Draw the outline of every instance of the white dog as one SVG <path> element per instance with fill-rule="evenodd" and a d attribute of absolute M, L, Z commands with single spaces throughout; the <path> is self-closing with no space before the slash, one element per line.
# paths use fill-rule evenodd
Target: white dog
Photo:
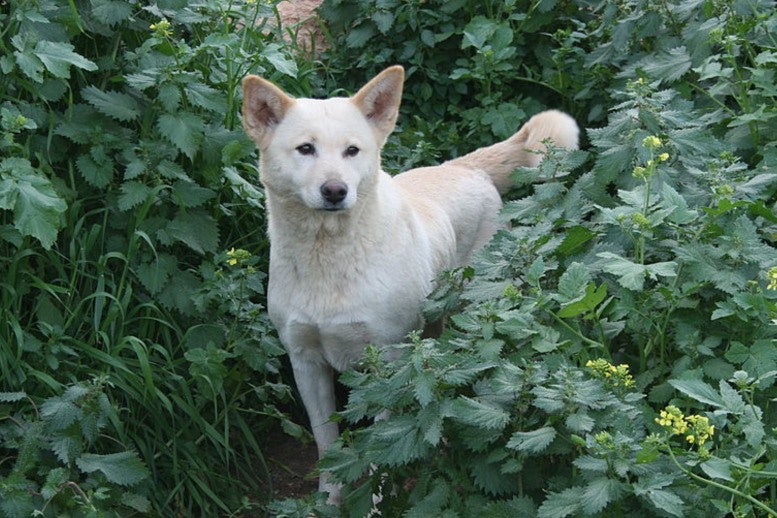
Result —
<path fill-rule="evenodd" d="M 497 229 L 496 217 L 501 205 L 500 193 L 510 187 L 510 173 L 519 166 L 533 167 L 539 163 L 546 138 L 559 147 L 576 148 L 579 130 L 572 117 L 557 111 L 542 112 L 529 120 L 516 134 L 504 141 L 434 167 L 414 169 L 392 177 L 380 169 L 380 152 L 398 117 L 404 74 L 400 65 L 384 70 L 350 98 L 320 100 L 291 98 L 272 83 L 253 75 L 243 79 L 243 125 L 260 150 L 260 178 L 266 192 L 269 237 L 271 242 L 268 294 L 268 312 L 290 357 L 295 379 L 309 418 L 320 456 L 338 436 L 338 426 L 329 419 L 335 411 L 334 371 L 342 371 L 361 356 L 366 345 L 400 343 L 410 331 L 422 327 L 421 306 L 438 272 L 467 264 L 473 251 L 485 244 Z M 339 488 L 322 476 L 319 481 L 320 490 L 329 492 L 331 502 L 339 502 Z"/>

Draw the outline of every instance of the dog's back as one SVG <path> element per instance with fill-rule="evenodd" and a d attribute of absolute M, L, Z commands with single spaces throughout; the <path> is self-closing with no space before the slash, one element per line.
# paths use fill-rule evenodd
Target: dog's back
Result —
<path fill-rule="evenodd" d="M 486 243 L 497 229 L 496 217 L 501 205 L 500 195 L 512 186 L 510 175 L 517 167 L 534 167 L 538 165 L 546 149 L 545 142 L 549 141 L 558 147 L 573 149 L 577 148 L 579 130 L 575 121 L 568 115 L 559 111 L 551 110 L 535 115 L 516 133 L 508 139 L 488 147 L 478 149 L 470 153 L 437 166 L 414 169 L 395 176 L 395 181 L 415 204 L 423 209 L 432 205 L 444 211 L 454 230 L 455 244 L 454 263 L 446 267 L 461 266 L 468 263 L 472 252 Z"/>

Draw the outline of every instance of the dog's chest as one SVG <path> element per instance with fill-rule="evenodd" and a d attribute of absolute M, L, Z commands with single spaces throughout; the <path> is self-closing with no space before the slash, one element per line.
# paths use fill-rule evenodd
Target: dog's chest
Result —
<path fill-rule="evenodd" d="M 397 267 L 365 268 L 358 262 L 314 265 L 277 262 L 271 266 L 268 299 L 270 315 L 281 336 L 282 341 L 290 354 L 306 356 L 313 360 L 324 360 L 340 371 L 360 357 L 365 346 L 400 342 L 412 330 L 420 326 L 420 306 L 430 288 L 429 275 L 415 274 Z"/>

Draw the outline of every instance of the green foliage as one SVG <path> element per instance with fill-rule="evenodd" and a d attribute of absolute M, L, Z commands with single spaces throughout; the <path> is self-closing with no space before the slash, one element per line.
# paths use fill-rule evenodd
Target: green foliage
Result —
<path fill-rule="evenodd" d="M 2 5 L 0 41 L 0 307 L 0 391 L 29 394 L 29 407 L 0 433 L 7 460 L 0 469 L 5 515 L 126 512 L 126 508 L 166 515 L 213 515 L 252 507 L 244 498 L 267 499 L 271 491 L 263 455 L 262 432 L 278 424 L 298 437 L 302 430 L 283 413 L 291 394 L 281 375 L 280 348 L 262 308 L 266 240 L 263 236 L 263 195 L 256 187 L 256 154 L 239 123 L 239 83 L 247 72 L 303 77 L 306 64 L 294 57 L 270 23 L 277 16 L 271 4 L 251 2 L 11 1 Z M 101 379 L 101 416 L 76 409 L 68 398 L 75 381 Z M 232 267 L 224 250 L 241 245 L 256 252 L 250 264 Z M 107 418 L 116 444 L 86 434 L 106 427 Z M 143 498 L 118 486 L 135 487 L 142 473 Z M 24 445 L 19 442 L 26 429 L 37 430 Z M 80 423 L 85 438 L 75 437 Z"/>
<path fill-rule="evenodd" d="M 554 2 L 552 19 L 540 15 L 547 3 L 450 3 L 434 12 L 424 4 L 330 2 L 335 22 L 351 24 L 353 30 L 340 42 L 370 57 L 357 66 L 394 59 L 410 67 L 408 113 L 432 113 L 453 118 L 448 131 L 424 134 L 426 150 L 460 132 L 469 100 L 446 89 L 474 90 L 478 106 L 500 106 L 525 74 L 497 66 L 502 52 L 531 61 L 534 77 L 555 78 L 518 105 L 535 106 L 554 100 L 548 90 L 562 94 L 580 120 L 589 121 L 587 153 L 552 150 L 540 168 L 516 172 L 517 187 L 502 214 L 510 226 L 474 257 L 472 267 L 442 275 L 426 309 L 431 320 L 447 317 L 447 329 L 439 339 L 415 339 L 399 348 L 401 359 L 386 363 L 376 351 L 341 379 L 352 391 L 341 417 L 359 427 L 346 432 L 320 465 L 346 484 L 344 514 L 355 517 L 372 505 L 371 494 L 384 495 L 377 507 L 384 515 L 465 516 L 488 505 L 520 508 L 519 516 L 758 516 L 776 513 L 774 415 L 777 294 L 774 290 L 776 212 L 774 90 L 758 79 L 773 76 L 775 12 L 765 3 L 711 2 L 602 2 L 587 4 Z M 440 55 L 432 51 L 423 29 L 435 18 L 443 21 L 449 47 Z M 471 146 L 502 136 L 490 117 L 479 115 Z M 516 54 L 504 50 L 526 35 L 516 30 L 518 21 L 543 33 Z M 404 47 L 352 36 L 357 31 L 405 40 Z M 418 96 L 424 86 L 438 82 L 444 96 Z M 492 58 L 489 78 L 477 73 L 486 58 Z M 662 415 L 671 407 L 679 413 L 672 427 Z M 392 415 L 365 426 L 364 421 L 386 410 Z M 414 48 L 404 56 L 395 49 Z"/>
<path fill-rule="evenodd" d="M 0 478 L 0 509 L 8 517 L 27 517 L 37 510 L 56 509 L 86 516 L 111 516 L 111 510 L 145 513 L 151 509 L 148 493 L 149 471 L 135 452 L 93 453 L 115 450 L 117 445 L 109 440 L 105 429 L 112 429 L 119 417 L 105 393 L 106 379 L 95 379 L 92 383 L 70 385 L 61 395 L 49 397 L 38 406 L 25 392 L 0 393 L 2 429 L 2 451 L 16 458 L 11 469 Z"/>
<path fill-rule="evenodd" d="M 777 491 L 773 404 L 777 366 L 777 277 L 775 13 L 771 2 L 727 0 L 648 2 L 637 0 L 447 1 L 327 0 L 322 7 L 329 47 L 315 59 L 295 51 L 294 28 L 281 32 L 273 6 L 263 2 L 10 0 L 0 12 L 0 421 L 0 508 L 4 515 L 182 515 L 365 516 L 375 504 L 387 516 L 530 516 L 758 516 L 775 512 Z M 340 417 L 350 427 L 320 465 L 346 484 L 343 508 L 327 507 L 320 495 L 263 505 L 272 492 L 263 454 L 267 430 L 278 425 L 297 438 L 305 432 L 284 414 L 291 399 L 291 381 L 262 302 L 267 255 L 262 190 L 257 186 L 254 146 L 239 127 L 240 79 L 249 72 L 262 74 L 296 95 L 323 96 L 353 91 L 379 69 L 399 62 L 408 70 L 399 128 L 386 145 L 386 169 L 392 172 L 447 159 L 511 134 L 530 115 L 546 107 L 566 109 L 585 127 L 582 152 L 551 149 L 539 168 L 515 172 L 516 185 L 502 213 L 506 226 L 467 268 L 443 273 L 426 307 L 428 318 L 447 322 L 439 339 L 411 338 L 394 363 L 370 349 L 361 367 L 341 376 L 352 393 Z M 390 417 L 364 424 L 387 409 Z"/>

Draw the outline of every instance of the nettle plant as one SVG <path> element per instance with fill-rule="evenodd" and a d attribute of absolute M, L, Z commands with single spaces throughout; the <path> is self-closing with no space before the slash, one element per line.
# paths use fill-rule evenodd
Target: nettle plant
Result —
<path fill-rule="evenodd" d="M 30 395 L 23 392 L 0 393 L 0 403 L 4 410 L 0 422 L 0 443 L 3 451 L 16 451 L 15 461 L 9 472 L 0 479 L 0 508 L 5 516 L 18 517 L 40 514 L 44 516 L 48 510 L 87 516 L 108 516 L 111 511 L 130 513 L 145 513 L 150 511 L 151 505 L 146 495 L 148 491 L 149 471 L 135 452 L 95 453 L 91 451 L 110 423 L 118 421 L 116 409 L 105 394 L 106 379 L 94 379 L 89 384 L 73 384 L 60 395 L 47 398 L 38 406 Z"/>
<path fill-rule="evenodd" d="M 427 307 L 430 320 L 449 314 L 446 332 L 437 340 L 418 338 L 401 347 L 402 360 L 386 364 L 375 349 L 360 368 L 341 377 L 352 392 L 342 419 L 362 425 L 346 433 L 321 466 L 349 485 L 344 507 L 349 515 L 359 516 L 373 505 L 372 494 L 384 495 L 377 507 L 386 514 L 467 516 L 475 509 L 495 515 L 556 517 L 585 515 L 608 516 L 748 516 L 777 513 L 777 441 L 772 403 L 777 375 L 777 257 L 773 245 L 777 222 L 774 206 L 775 174 L 743 164 L 705 126 L 705 117 L 677 94 L 641 79 L 630 83 L 603 128 L 590 131 L 594 168 L 568 182 L 550 181 L 535 185 L 533 194 L 507 203 L 502 216 L 512 224 L 473 259 L 473 267 L 445 274 Z M 565 177 L 585 160 L 584 151 L 565 155 L 553 149 L 539 169 L 518 172 L 517 181 Z M 386 407 L 391 417 L 365 426 Z"/>
<path fill-rule="evenodd" d="M 248 71 L 297 78 L 295 92 L 311 88 L 304 78 L 308 61 L 295 57 L 293 45 L 282 39 L 273 5 L 263 2 L 10 0 L 0 12 L 0 284 L 0 388 L 3 392 L 2 457 L 12 459 L 24 453 L 23 469 L 5 461 L 0 469 L 0 501 L 14 501 L 10 516 L 27 515 L 31 505 L 42 513 L 63 513 L 100 500 L 99 510 L 110 510 L 119 500 L 68 492 L 65 487 L 82 488 L 83 461 L 54 449 L 65 469 L 48 479 L 45 471 L 58 465 L 45 444 L 61 444 L 61 430 L 40 424 L 48 400 L 65 397 L 88 380 L 99 379 L 113 412 L 95 442 L 92 434 L 83 440 L 83 449 L 95 455 L 136 451 L 156 480 L 146 494 L 152 509 L 184 515 L 227 513 L 247 505 L 247 496 L 266 498 L 270 487 L 257 434 L 281 420 L 288 430 L 299 432 L 276 406 L 289 399 L 289 387 L 281 380 L 279 348 L 262 307 L 262 272 L 267 244 L 263 234 L 263 194 L 256 186 L 255 146 L 244 135 L 239 120 L 239 82 Z M 224 251 L 241 245 L 254 251 L 255 272 L 229 264 Z M 39 425 L 38 442 L 19 446 L 19 430 Z M 89 415 L 73 412 L 66 428 L 89 427 Z M 51 486 L 63 483 L 61 492 L 52 497 Z M 90 480 L 87 486 L 99 492 L 103 486 Z M 80 504 L 67 503 L 66 493 Z"/>

